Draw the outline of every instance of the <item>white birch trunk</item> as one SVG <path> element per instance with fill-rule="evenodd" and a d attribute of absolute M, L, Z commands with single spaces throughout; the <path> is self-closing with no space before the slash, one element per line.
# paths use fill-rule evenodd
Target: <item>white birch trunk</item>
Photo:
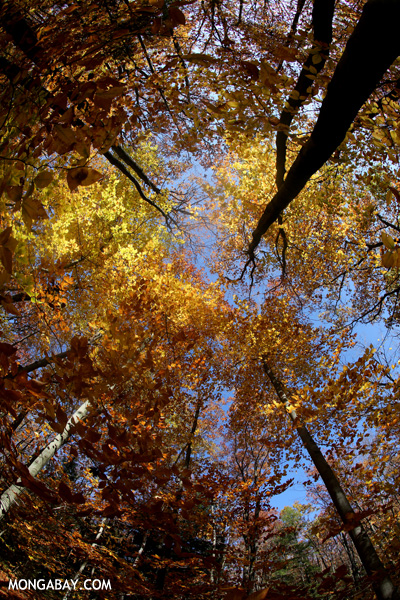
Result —
<path fill-rule="evenodd" d="M 96 536 L 95 541 L 91 546 L 93 547 L 93 548 L 97 546 L 97 542 L 101 536 L 104 530 L 104 529 L 107 519 L 105 516 L 102 520 L 101 525 L 99 531 Z M 86 559 L 81 565 L 79 569 L 75 575 L 73 579 L 74 582 L 77 582 L 80 576 L 84 570 L 88 562 Z M 66 593 L 63 598 L 63 600 L 67 600 L 70 594 L 71 590 L 70 588 Z M 75 586 L 74 584 L 74 588 L 75 590 Z"/>
<path fill-rule="evenodd" d="M 90 408 L 90 403 L 87 399 L 74 413 L 67 422 L 62 433 L 56 435 L 54 439 L 50 442 L 28 468 L 30 474 L 35 477 L 54 455 L 61 446 L 66 442 L 69 437 L 71 429 L 76 422 L 85 418 Z M 24 486 L 18 485 L 18 481 L 10 486 L 0 497 L 0 520 L 4 517 L 13 504 L 15 503 L 18 496 L 24 491 Z"/>

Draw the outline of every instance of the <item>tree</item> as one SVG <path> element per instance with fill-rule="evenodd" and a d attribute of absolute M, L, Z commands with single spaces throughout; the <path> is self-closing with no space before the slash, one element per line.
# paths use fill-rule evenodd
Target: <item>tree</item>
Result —
<path fill-rule="evenodd" d="M 169 2 L 29 3 L 0 1 L 2 51 L 0 58 L 0 114 L 4 131 L 0 153 L 0 299 L 4 341 L 0 344 L 2 439 L 2 508 L 11 558 L 1 558 L 8 575 L 23 572 L 17 552 L 37 576 L 52 577 L 59 561 L 70 578 L 91 565 L 113 580 L 112 598 L 125 593 L 142 597 L 203 598 L 223 596 L 229 586 L 228 598 L 301 597 L 325 593 L 333 570 L 318 588 L 303 581 L 319 561 L 296 561 L 296 573 L 289 578 L 269 546 L 283 540 L 269 502 L 285 487 L 290 461 L 307 464 L 297 433 L 318 465 L 343 522 L 335 536 L 350 532 L 379 598 L 397 598 L 395 564 L 382 565 L 380 556 L 396 556 L 397 540 L 386 532 L 399 518 L 395 493 L 398 437 L 397 375 L 369 348 L 352 360 L 356 340 L 345 326 L 388 316 L 390 325 L 397 322 L 399 251 L 397 247 L 399 193 L 394 172 L 399 138 L 397 39 L 398 3 L 391 0 L 298 3 Z M 209 270 L 219 278 L 213 282 L 196 262 L 208 229 L 216 238 L 203 244 Z M 340 538 L 356 583 L 358 565 L 346 537 Z M 341 594 L 349 581 L 341 564 L 334 565 Z M 199 167 L 215 166 L 215 178 L 199 176 Z M 356 455 L 348 449 L 354 442 L 362 465 L 350 476 Z M 294 553 L 303 543 L 290 534 L 285 541 Z M 313 325 L 316 310 L 325 309 L 324 323 Z M 326 527 L 323 514 L 315 525 Z M 360 459 L 371 456 L 370 468 Z M 373 160 L 375 172 L 364 167 Z M 294 424 L 286 423 L 286 408 Z M 65 539 L 73 550 L 67 556 Z"/>

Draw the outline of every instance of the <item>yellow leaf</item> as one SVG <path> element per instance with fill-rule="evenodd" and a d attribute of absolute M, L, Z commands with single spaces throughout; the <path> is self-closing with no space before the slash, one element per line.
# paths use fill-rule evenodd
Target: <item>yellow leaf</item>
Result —
<path fill-rule="evenodd" d="M 393 239 L 390 235 L 385 232 L 382 232 L 381 237 L 382 242 L 387 249 L 392 250 L 395 248 L 395 243 Z"/>
<path fill-rule="evenodd" d="M 393 264 L 394 269 L 395 268 L 400 268 L 400 249 L 398 249 L 393 252 L 394 259 Z"/>
<path fill-rule="evenodd" d="M 318 53 L 317 53 L 312 56 L 312 62 L 313 64 L 317 64 L 321 62 L 323 60 L 321 55 Z"/>
<path fill-rule="evenodd" d="M 390 135 L 393 141 L 398 145 L 400 145 L 400 135 L 399 131 L 393 130 L 391 130 L 390 133 Z"/>

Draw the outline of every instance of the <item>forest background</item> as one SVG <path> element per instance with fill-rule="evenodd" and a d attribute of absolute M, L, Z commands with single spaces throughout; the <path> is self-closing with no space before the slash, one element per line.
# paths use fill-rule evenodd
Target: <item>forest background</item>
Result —
<path fill-rule="evenodd" d="M 384 344 L 380 349 L 357 342 L 357 327 L 380 327 L 390 339 L 395 358 L 398 351 L 400 234 L 399 146 L 400 142 L 399 2 L 395 0 L 210 0 L 0 1 L 0 151 L 1 455 L 0 598 L 215 599 L 239 600 L 399 598 L 399 373 Z M 80 580 L 91 576 L 112 582 L 107 591 L 8 590 L 9 579 Z M 293 464 L 305 479 L 310 502 L 276 511 L 273 499 L 290 486 Z"/>

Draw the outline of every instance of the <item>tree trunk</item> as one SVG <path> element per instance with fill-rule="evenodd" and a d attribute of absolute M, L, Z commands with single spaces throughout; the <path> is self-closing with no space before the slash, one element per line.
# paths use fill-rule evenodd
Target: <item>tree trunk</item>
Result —
<path fill-rule="evenodd" d="M 360 20 L 349 39 L 345 50 L 337 66 L 322 103 L 318 119 L 310 138 L 300 151 L 278 191 L 268 204 L 255 229 L 248 250 L 250 258 L 254 259 L 255 250 L 271 224 L 275 222 L 280 214 L 300 192 L 314 173 L 320 169 L 343 140 L 357 113 L 372 93 L 387 70 L 400 53 L 400 37 L 398 33 L 398 25 L 400 21 L 400 2 L 396 0 L 368 0 L 364 7 Z"/>
<path fill-rule="evenodd" d="M 350 535 L 361 561 L 368 575 L 374 578 L 373 586 L 378 600 L 400 600 L 400 595 L 392 582 L 369 537 L 362 525 L 358 524 L 349 531 Z M 355 519 L 356 515 L 347 498 L 335 474 L 329 465 L 312 437 L 305 426 L 296 426 L 297 432 L 303 443 L 324 483 L 343 524 L 348 525 Z M 264 359 L 263 366 L 265 372 L 273 386 L 280 401 L 285 407 L 292 421 L 296 424 L 298 419 L 295 411 L 291 405 L 289 396 L 283 384 L 276 376 L 268 364 Z"/>
<path fill-rule="evenodd" d="M 50 442 L 28 468 L 30 475 L 34 478 L 54 455 L 57 451 L 68 439 L 72 428 L 76 422 L 85 418 L 91 406 L 89 400 L 86 400 L 74 413 L 67 422 L 62 433 L 56 435 L 54 439 Z M 0 520 L 5 516 L 8 511 L 16 501 L 17 497 L 24 491 L 24 487 L 20 485 L 20 480 L 10 486 L 0 497 Z"/>
<path fill-rule="evenodd" d="M 101 522 L 101 524 L 98 532 L 95 539 L 95 542 L 91 544 L 93 548 L 97 546 L 97 542 L 100 538 L 104 530 L 107 519 L 107 517 L 104 517 Z M 79 569 L 75 575 L 73 579 L 73 581 L 77 582 L 78 581 L 80 576 L 86 567 L 86 566 L 88 562 L 86 559 L 81 565 Z M 70 594 L 71 590 L 70 588 L 65 594 L 63 598 L 63 600 L 67 600 Z"/>

